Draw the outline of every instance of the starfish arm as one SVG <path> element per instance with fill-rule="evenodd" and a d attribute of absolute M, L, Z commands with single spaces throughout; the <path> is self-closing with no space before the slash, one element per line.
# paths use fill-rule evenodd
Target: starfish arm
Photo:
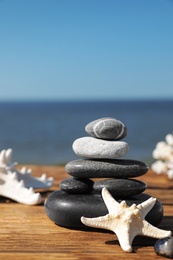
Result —
<path fill-rule="evenodd" d="M 136 235 L 135 233 L 131 233 L 127 230 L 122 229 L 120 230 L 115 231 L 115 235 L 116 234 L 119 241 L 120 245 L 123 251 L 124 250 L 126 252 L 132 252 L 132 245 L 133 239 L 134 239 Z"/>
<path fill-rule="evenodd" d="M 99 217 L 93 218 L 87 218 L 82 216 L 81 218 L 81 222 L 87 226 L 93 227 L 96 228 L 111 230 L 111 228 L 109 224 L 109 216 L 107 213 L 107 215 Z"/>
<path fill-rule="evenodd" d="M 148 213 L 153 207 L 155 204 L 156 200 L 157 199 L 152 197 L 150 198 L 137 206 L 140 210 L 141 214 L 141 215 L 143 218 L 143 220 Z"/>
<path fill-rule="evenodd" d="M 172 235 L 172 232 L 167 230 L 163 230 L 153 226 L 154 225 L 149 224 L 148 222 L 144 220 L 143 223 L 143 227 L 141 231 L 142 231 L 141 235 L 147 236 L 159 239 L 166 237 L 168 237 Z"/>
<path fill-rule="evenodd" d="M 102 197 L 107 208 L 109 213 L 112 214 L 114 214 L 116 210 L 116 207 L 119 207 L 119 203 L 112 197 L 109 191 L 105 188 L 103 188 L 102 191 Z"/>

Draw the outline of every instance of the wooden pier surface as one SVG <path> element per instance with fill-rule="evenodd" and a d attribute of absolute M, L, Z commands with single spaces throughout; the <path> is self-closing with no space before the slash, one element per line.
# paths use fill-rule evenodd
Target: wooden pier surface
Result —
<path fill-rule="evenodd" d="M 57 226 L 49 219 L 45 213 L 43 204 L 35 206 L 28 206 L 20 204 L 3 197 L 0 197 L 0 260 L 17 259 L 17 260 L 48 259 L 79 259 L 83 260 L 106 259 L 142 259 L 164 259 L 154 253 L 154 244 L 156 240 L 148 237 L 136 237 L 133 243 L 134 253 L 126 253 L 120 248 L 119 243 L 115 234 L 110 232 L 105 231 L 101 232 L 96 229 L 93 231 L 87 231 L 73 230 Z M 145 192 L 158 199 L 162 202 L 164 210 L 164 218 L 159 226 L 160 228 L 173 231 L 173 180 L 168 180 L 165 175 L 157 175 L 150 171 L 145 175 L 137 178 L 147 183 L 148 188 Z M 58 185 L 60 181 L 68 177 L 64 167 L 56 166 L 29 166 L 33 171 L 33 175 L 39 177 L 42 173 L 46 173 L 48 177 L 53 176 L 56 184 L 46 192 L 42 192 L 43 202 L 50 192 L 59 189 Z"/>

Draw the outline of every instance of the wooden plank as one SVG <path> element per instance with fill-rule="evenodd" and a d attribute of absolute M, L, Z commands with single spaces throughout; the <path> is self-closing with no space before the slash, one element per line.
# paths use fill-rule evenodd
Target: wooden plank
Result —
<path fill-rule="evenodd" d="M 155 254 L 153 246 L 156 240 L 148 237 L 136 237 L 133 243 L 134 253 L 127 253 L 123 252 L 119 245 L 116 235 L 111 232 L 105 231 L 92 230 L 84 231 L 67 229 L 56 225 L 51 221 L 48 218 L 45 213 L 43 204 L 35 206 L 28 206 L 20 204 L 2 197 L 0 199 L 0 260 L 17 259 L 17 260 L 44 259 L 83 259 L 91 260 L 94 259 L 123 259 L 127 257 L 130 259 L 159 259 L 160 257 Z M 137 178 L 144 181 L 148 184 L 147 193 L 157 198 L 163 203 L 164 211 L 164 217 L 159 227 L 165 229 L 173 231 L 173 181 L 167 179 L 166 176 L 153 174 L 150 170 L 146 175 Z M 47 172 L 47 176 L 53 176 L 55 180 L 55 185 L 48 191 L 42 193 L 43 198 L 43 202 L 49 193 L 59 188 L 58 186 L 59 182 L 68 176 L 63 167 L 49 166 L 31 166 L 34 176 L 40 176 L 43 172 Z"/>

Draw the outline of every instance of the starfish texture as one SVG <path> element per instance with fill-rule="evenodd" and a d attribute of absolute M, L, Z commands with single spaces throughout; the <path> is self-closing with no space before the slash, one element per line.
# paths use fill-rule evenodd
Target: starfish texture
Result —
<path fill-rule="evenodd" d="M 53 178 L 46 178 L 46 175 L 44 174 L 40 177 L 33 177 L 32 174 L 32 170 L 30 169 L 26 169 L 24 166 L 20 171 L 16 170 L 15 165 L 16 167 L 17 163 L 13 163 L 11 159 L 12 157 L 12 149 L 7 149 L 9 150 L 2 150 L 0 153 L 0 195 L 1 195 L 14 200 L 20 203 L 31 205 L 39 204 L 40 203 L 42 199 L 40 193 L 35 193 L 33 189 L 35 188 L 39 188 L 46 189 L 53 185 Z"/>
<path fill-rule="evenodd" d="M 139 235 L 147 236 L 160 239 L 161 238 L 167 237 L 171 236 L 171 231 L 162 230 L 153 226 L 145 220 L 145 217 L 150 210 L 151 210 L 155 203 L 156 199 L 152 197 L 142 203 L 138 205 L 134 204 L 128 207 L 125 201 L 119 203 L 114 199 L 106 188 L 102 188 L 102 196 L 108 210 L 108 214 L 104 216 L 94 218 L 90 218 L 82 217 L 81 218 L 82 223 L 88 226 L 112 231 L 116 234 L 120 244 L 121 248 L 126 252 L 132 252 L 132 243 L 134 238 Z"/>

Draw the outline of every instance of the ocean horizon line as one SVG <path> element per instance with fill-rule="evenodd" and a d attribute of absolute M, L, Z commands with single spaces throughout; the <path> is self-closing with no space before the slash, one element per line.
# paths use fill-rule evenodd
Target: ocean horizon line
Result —
<path fill-rule="evenodd" d="M 74 99 L 35 99 L 10 99 L 0 100 L 0 104 L 9 103 L 48 103 L 94 103 L 111 102 L 164 102 L 168 101 L 169 102 L 173 101 L 173 96 L 171 99 L 170 97 L 166 98 L 155 98 L 151 97 L 145 98 L 147 97 L 141 98 L 141 97 L 139 98 L 108 98 L 102 99 L 104 98 L 96 99 Z"/>

